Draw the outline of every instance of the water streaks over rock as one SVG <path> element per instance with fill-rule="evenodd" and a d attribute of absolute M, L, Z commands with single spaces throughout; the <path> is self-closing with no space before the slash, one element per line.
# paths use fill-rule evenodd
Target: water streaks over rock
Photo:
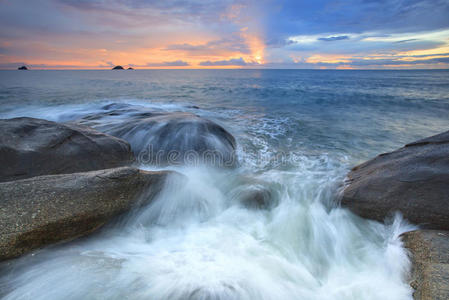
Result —
<path fill-rule="evenodd" d="M 160 165 L 181 164 L 195 165 L 204 163 L 210 165 L 220 167 L 234 167 L 237 163 L 235 152 L 236 142 L 234 137 L 222 127 L 216 123 L 187 112 L 171 112 L 157 111 L 140 106 L 121 103 L 113 103 L 102 107 L 102 111 L 85 116 L 78 120 L 78 124 L 87 125 L 105 133 L 127 140 L 131 145 L 132 150 L 138 158 L 140 163 Z"/>

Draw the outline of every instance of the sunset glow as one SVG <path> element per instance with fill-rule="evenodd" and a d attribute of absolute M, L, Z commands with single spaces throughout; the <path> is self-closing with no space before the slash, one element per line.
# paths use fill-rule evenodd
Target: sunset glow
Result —
<path fill-rule="evenodd" d="M 212 1 L 208 3 L 200 1 L 171 2 L 98 0 L 91 1 L 77 0 L 0 0 L 0 69 L 16 69 L 18 65 L 27 65 L 34 69 L 108 69 L 117 65 L 139 69 L 170 68 L 313 68 L 322 69 L 445 68 L 449 67 L 449 5 L 447 1 L 416 0 L 397 5 L 387 5 L 392 11 L 384 14 L 385 4 L 379 5 L 359 0 L 352 0 L 338 5 L 332 0 L 315 2 L 277 1 Z M 401 13 L 400 22 L 397 17 Z"/>

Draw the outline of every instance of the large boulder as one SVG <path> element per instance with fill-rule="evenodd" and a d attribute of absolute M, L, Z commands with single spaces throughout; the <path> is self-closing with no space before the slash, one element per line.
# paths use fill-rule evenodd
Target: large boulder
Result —
<path fill-rule="evenodd" d="M 85 126 L 62 124 L 40 119 L 24 118 L 0 119 L 0 182 L 27 178 L 41 175 L 60 174 L 95 170 L 118 167 L 128 165 L 135 160 L 129 144 L 125 141 L 96 131 Z"/>
<path fill-rule="evenodd" d="M 416 231 L 408 232 L 402 235 L 404 246 L 410 250 L 413 266 L 411 277 L 411 285 L 415 290 L 413 296 L 415 300 L 445 300 L 449 299 L 449 232 L 437 230 L 418 230 Z"/>
<path fill-rule="evenodd" d="M 234 167 L 237 162 L 235 152 L 236 143 L 234 137 L 221 126 L 211 121 L 187 112 L 171 112 L 159 111 L 135 105 L 113 103 L 102 107 L 100 111 L 80 118 L 76 123 L 92 127 L 100 131 L 128 141 L 140 163 L 159 165 L 194 164 L 202 163 L 219 167 Z"/>
<path fill-rule="evenodd" d="M 142 205 L 151 200 L 155 194 L 161 190 L 165 179 L 171 171 L 148 172 L 129 167 L 118 168 L 80 173 L 40 176 L 17 181 L 0 183 L 0 261 L 18 256 L 51 243 L 71 239 L 88 234 L 103 225 L 113 217 L 125 212 L 135 205 Z"/>
<path fill-rule="evenodd" d="M 354 168 L 348 175 L 348 184 L 345 188 L 342 199 L 342 204 L 348 207 L 357 214 L 363 217 L 381 221 L 393 212 L 400 211 L 406 219 L 429 229 L 444 229 L 449 230 L 449 131 L 407 145 L 393 152 L 382 154 L 377 157 Z"/>

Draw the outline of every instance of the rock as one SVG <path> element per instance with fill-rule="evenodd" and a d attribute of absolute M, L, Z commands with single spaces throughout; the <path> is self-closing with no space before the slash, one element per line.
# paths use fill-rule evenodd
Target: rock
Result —
<path fill-rule="evenodd" d="M 130 145 L 125 141 L 96 131 L 84 126 L 61 124 L 41 119 L 27 118 L 16 118 L 12 119 L 0 119 L 0 182 L 27 178 L 42 175 L 59 174 L 112 168 L 131 164 L 135 159 L 130 149 Z"/>
<path fill-rule="evenodd" d="M 409 144 L 402 148 L 390 153 L 382 154 L 377 157 L 354 168 L 348 175 L 348 184 L 343 191 L 342 204 L 347 206 L 356 213 L 363 217 L 381 221 L 394 211 L 400 211 L 406 219 L 429 229 L 449 229 L 449 130 L 447 132 Z"/>
<path fill-rule="evenodd" d="M 128 70 L 134 70 L 134 68 L 130 67 L 128 67 Z"/>
<path fill-rule="evenodd" d="M 127 211 L 134 205 L 142 204 L 150 200 L 162 188 L 164 180 L 170 172 L 166 171 L 154 172 L 148 172 L 129 167 L 69 174 L 40 176 L 17 181 L 0 183 L 0 261 L 18 256 L 51 243 L 73 239 L 87 234 L 102 226 L 113 217 Z M 143 197 L 139 197 L 143 193 Z"/>
<path fill-rule="evenodd" d="M 413 266 L 411 277 L 411 285 L 415 290 L 413 297 L 416 300 L 444 300 L 449 299 L 449 232 L 436 230 L 415 230 L 417 231 L 408 232 L 402 235 L 405 247 L 410 249 Z"/>
<path fill-rule="evenodd" d="M 279 197 L 278 192 L 280 188 L 277 183 L 272 183 L 261 180 L 252 176 L 242 175 L 244 176 L 238 176 L 229 182 L 229 184 L 226 188 L 229 192 L 228 197 L 233 202 L 249 209 L 271 209 L 279 204 Z"/>
<path fill-rule="evenodd" d="M 18 70 L 27 70 L 29 69 L 25 66 L 20 66 L 22 67 L 18 67 Z"/>
<path fill-rule="evenodd" d="M 272 195 L 271 191 L 263 186 L 253 186 L 248 189 L 242 189 L 240 196 L 240 201 L 242 205 L 248 208 L 259 209 L 270 209 L 273 205 L 272 199 Z"/>
<path fill-rule="evenodd" d="M 113 67 L 112 70 L 123 70 L 125 69 L 121 66 L 120 65 Z"/>
<path fill-rule="evenodd" d="M 236 143 L 234 137 L 221 126 L 211 121 L 187 112 L 173 112 L 157 111 L 140 106 L 114 103 L 102 107 L 103 112 L 87 115 L 75 123 L 86 125 L 116 137 L 121 138 L 129 142 L 133 151 L 140 163 L 163 165 L 195 164 L 202 163 L 218 167 L 234 167 L 237 163 L 235 152 Z"/>

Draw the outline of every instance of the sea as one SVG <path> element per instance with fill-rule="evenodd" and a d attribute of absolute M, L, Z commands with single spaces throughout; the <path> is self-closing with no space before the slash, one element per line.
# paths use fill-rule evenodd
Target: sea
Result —
<path fill-rule="evenodd" d="M 409 284 L 410 258 L 399 237 L 401 233 L 418 227 L 396 214 L 381 223 L 360 218 L 338 204 L 346 177 L 351 168 L 382 153 L 394 150 L 408 143 L 449 129 L 449 70 L 244 70 L 54 70 L 0 71 L 0 118 L 31 117 L 60 122 L 68 122 L 97 111 L 108 104 L 117 103 L 163 112 L 189 112 L 219 124 L 236 138 L 238 167 L 221 169 L 204 165 L 186 166 L 160 166 L 138 161 L 138 167 L 147 170 L 174 170 L 185 175 L 188 184 L 180 184 L 176 178 L 169 178 L 160 194 L 149 204 L 108 225 L 89 237 L 46 248 L 15 260 L 0 268 L 0 293 L 3 299 L 176 299 L 265 299 L 344 300 L 412 299 L 413 291 Z M 242 206 L 239 199 L 250 191 L 268 187 L 276 204 L 262 210 Z"/>

